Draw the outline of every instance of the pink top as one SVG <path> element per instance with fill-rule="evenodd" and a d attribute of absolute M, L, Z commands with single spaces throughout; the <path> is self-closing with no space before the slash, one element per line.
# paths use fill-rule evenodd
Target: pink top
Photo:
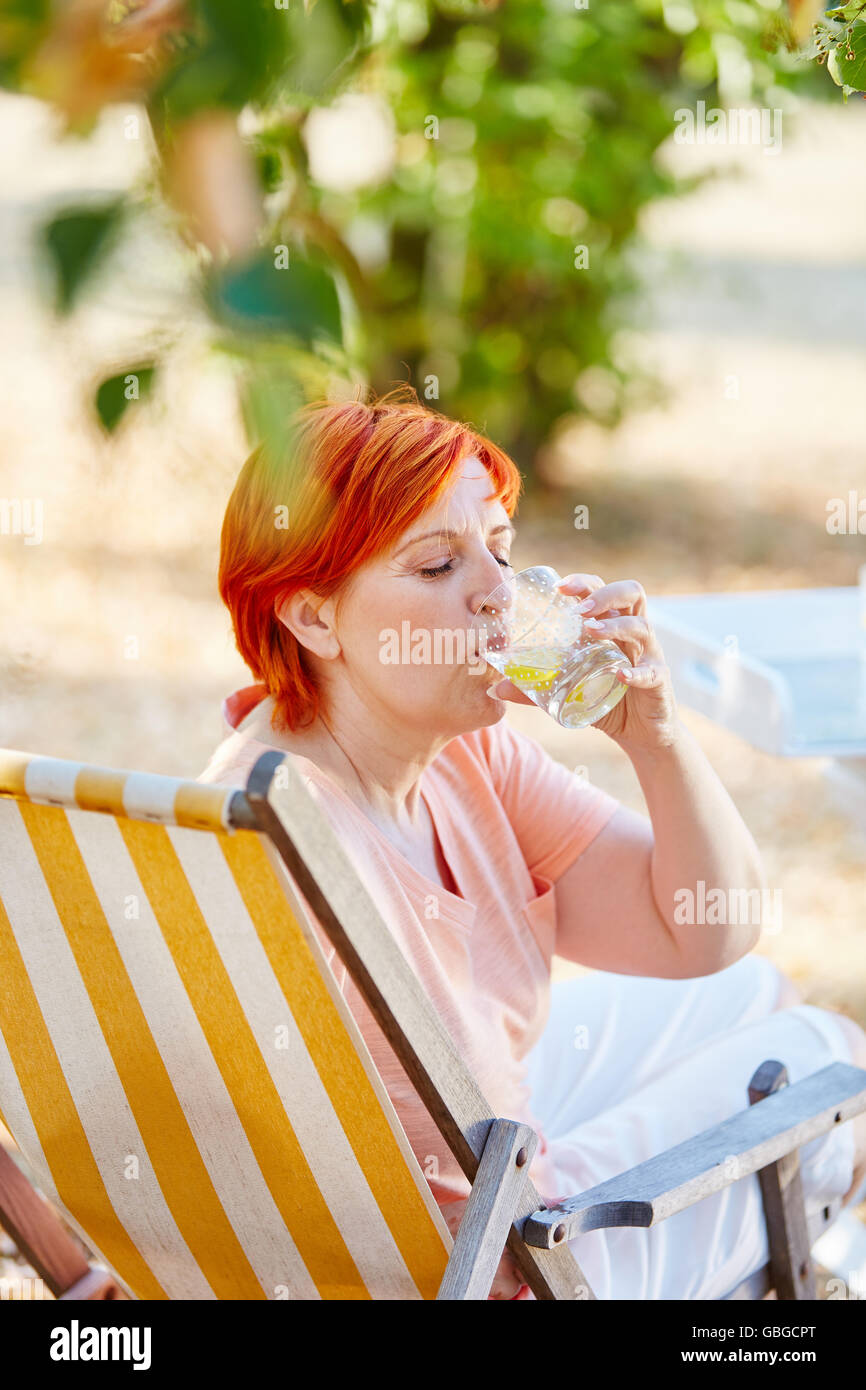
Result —
<path fill-rule="evenodd" d="M 312 794 L 323 805 L 344 846 L 495 1114 L 530 1124 L 540 1136 L 529 1174 L 545 1200 L 558 1197 L 553 1142 L 549 1145 L 533 1115 L 523 1060 L 543 1031 L 549 1010 L 551 958 L 557 948 L 568 957 L 568 944 L 558 939 L 553 885 L 607 823 L 620 804 L 612 796 L 577 779 L 536 742 L 503 721 L 453 739 L 424 770 L 420 786 L 459 893 L 452 893 L 417 870 L 353 801 L 308 758 L 297 759 Z M 438 1204 L 468 1196 L 470 1185 L 303 896 L 299 894 Z M 230 735 L 217 747 L 199 781 L 244 787 L 251 767 L 269 745 L 234 730 L 268 692 L 256 684 L 235 692 L 222 705 Z"/>

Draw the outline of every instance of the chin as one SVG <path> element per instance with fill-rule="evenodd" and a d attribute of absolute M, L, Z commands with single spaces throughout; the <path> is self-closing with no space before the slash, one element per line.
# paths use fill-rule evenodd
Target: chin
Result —
<path fill-rule="evenodd" d="M 467 706 L 467 712 L 472 719 L 472 724 L 466 731 L 489 726 L 498 722 L 505 717 L 507 710 L 507 702 L 486 694 L 486 683 L 481 692 L 481 699 L 473 701 L 471 707 Z"/>
<path fill-rule="evenodd" d="M 502 676 L 491 667 L 485 673 L 468 676 L 468 688 L 464 685 L 455 701 L 456 691 L 452 688 L 447 694 L 443 691 L 443 699 L 435 712 L 431 711 L 430 725 L 442 726 L 446 721 L 453 731 L 451 736 L 455 737 L 498 723 L 505 717 L 508 703 L 488 695 L 487 690 L 494 680 L 501 680 Z"/>
<path fill-rule="evenodd" d="M 487 716 L 478 722 L 475 726 L 476 728 L 487 727 L 494 725 L 506 717 L 506 705 L 503 701 L 494 703 L 491 699 L 490 703 L 491 708 Z"/>

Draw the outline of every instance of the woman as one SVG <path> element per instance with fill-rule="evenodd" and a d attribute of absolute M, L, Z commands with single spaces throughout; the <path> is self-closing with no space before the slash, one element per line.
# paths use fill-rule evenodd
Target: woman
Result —
<path fill-rule="evenodd" d="M 219 587 L 242 655 L 258 681 L 225 701 L 230 730 L 199 780 L 239 785 L 266 746 L 291 751 L 496 1114 L 529 1122 L 541 1137 L 530 1175 L 549 1203 L 597 1184 L 746 1107 L 748 1080 L 762 1060 L 781 1058 L 792 1082 L 838 1059 L 866 1066 L 866 1037 L 850 1019 L 806 1004 L 767 959 L 752 954 L 760 926 L 682 924 L 682 889 L 703 884 L 746 891 L 764 886 L 758 851 L 735 806 L 677 714 L 670 679 L 637 582 L 571 574 L 562 591 L 580 598 L 595 631 L 616 641 L 631 660 L 626 696 L 596 726 L 630 757 L 646 799 L 649 820 L 581 781 L 505 721 L 506 700 L 526 698 L 479 661 L 393 661 L 393 633 L 471 630 L 473 613 L 507 573 L 520 476 L 510 459 L 487 439 L 397 390 L 376 403 L 313 403 L 298 413 L 284 458 L 259 450 L 246 462 L 228 505 L 222 536 Z M 573 1251 L 598 1298 L 717 1298 L 767 1259 L 758 1180 L 753 1175 L 653 1228 L 596 1232 L 573 1240 Z M 316 931 L 449 1226 L 455 1231 L 470 1187 L 317 922 Z M 866 1133 L 862 1117 L 802 1149 L 805 1191 L 817 1202 L 855 1193 L 866 1170 Z M 505 1252 L 490 1297 L 509 1298 L 530 1293 Z M 550 986 L 552 953 L 598 972 Z"/>

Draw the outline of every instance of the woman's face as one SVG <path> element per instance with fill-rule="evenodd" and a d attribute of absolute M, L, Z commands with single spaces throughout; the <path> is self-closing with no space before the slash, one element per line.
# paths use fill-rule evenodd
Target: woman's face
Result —
<path fill-rule="evenodd" d="M 339 644 L 339 657 L 323 670 L 331 701 L 339 694 L 333 683 L 347 681 L 370 713 L 401 726 L 451 736 L 497 722 L 505 714 L 505 705 L 485 692 L 497 675 L 474 642 L 474 614 L 491 591 L 513 572 L 508 562 L 514 532 L 502 503 L 488 500 L 493 480 L 476 457 L 469 456 L 451 490 L 404 533 L 388 553 L 368 563 L 350 581 L 336 605 L 329 601 L 320 613 L 331 624 Z"/>

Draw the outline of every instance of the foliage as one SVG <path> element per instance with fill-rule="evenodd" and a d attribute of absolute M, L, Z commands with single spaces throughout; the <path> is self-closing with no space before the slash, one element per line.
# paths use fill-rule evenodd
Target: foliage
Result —
<path fill-rule="evenodd" d="M 357 200 L 327 201 L 344 229 L 354 212 L 377 214 L 391 226 L 390 259 L 373 277 L 378 309 L 369 319 L 373 378 L 383 385 L 404 363 L 420 386 L 433 374 L 449 409 L 480 421 L 528 458 L 557 416 L 577 410 L 615 421 L 622 407 L 629 366 L 614 335 L 637 308 L 630 250 L 642 208 L 680 188 L 657 158 L 678 109 L 717 95 L 722 62 L 738 59 L 751 103 L 777 105 L 774 89 L 795 82 L 797 65 L 783 45 L 774 60 L 768 51 L 785 38 L 779 10 L 707 0 L 665 5 L 658 0 L 636 0 L 632 5 L 590 4 L 588 9 L 540 0 L 486 12 L 465 5 L 413 6 L 421 34 L 417 40 L 390 44 L 382 57 L 383 79 L 402 131 L 401 158 L 392 184 Z"/>
<path fill-rule="evenodd" d="M 96 393 L 95 404 L 98 417 L 105 431 L 110 433 L 114 431 L 131 402 L 147 396 L 152 389 L 156 369 L 154 363 L 146 362 L 128 368 L 122 373 L 111 376 L 101 383 Z"/>
<path fill-rule="evenodd" d="M 812 30 L 813 40 L 808 55 L 817 58 L 818 65 L 826 62 L 828 71 L 836 85 L 842 88 L 845 100 L 852 93 L 866 95 L 866 0 L 855 0 L 855 3 L 833 7 L 823 12 L 819 11 Z"/>
<path fill-rule="evenodd" d="M 124 205 L 122 200 L 112 200 L 104 205 L 95 207 L 67 208 L 48 222 L 43 229 L 45 245 L 56 274 L 55 308 L 63 315 L 71 310 L 82 287 L 99 262 L 99 258 L 117 238 Z"/>
<path fill-rule="evenodd" d="M 236 327 L 257 334 L 290 333 L 311 348 L 317 339 L 326 337 L 337 343 L 342 340 L 339 300 L 333 278 L 323 266 L 302 258 L 284 246 L 278 249 L 275 257 L 270 251 L 258 252 L 243 265 L 233 264 L 211 277 L 209 288 L 214 317 Z"/>
<path fill-rule="evenodd" d="M 637 310 L 632 252 L 642 209 L 681 190 L 658 156 L 681 109 L 705 100 L 777 106 L 781 88 L 809 84 L 813 73 L 796 52 L 801 16 L 790 21 L 781 0 L 637 0 L 628 5 L 576 0 L 279 0 L 65 0 L 10 0 L 0 23 L 0 82 L 54 102 L 74 134 L 87 133 L 110 101 L 143 102 L 158 144 L 162 184 L 189 242 L 201 249 L 200 291 L 214 322 L 214 341 L 238 363 L 244 413 L 252 436 L 279 439 L 281 412 L 305 397 L 367 381 L 380 390 L 407 376 L 430 404 L 492 433 L 526 468 L 557 417 L 576 411 L 614 422 L 623 408 L 634 373 L 617 332 Z M 394 125 L 387 166 L 339 185 L 316 170 L 309 139 L 315 117 L 328 108 L 338 113 L 347 94 L 369 105 L 377 98 Z M 107 255 L 121 221 L 121 209 L 69 207 L 43 231 L 56 271 L 58 312 L 70 312 Z M 847 82 L 866 64 L 856 17 Z M 116 393 L 100 413 L 107 428 L 118 420 Z M 342 125 L 344 142 L 353 135 L 351 114 Z"/>

